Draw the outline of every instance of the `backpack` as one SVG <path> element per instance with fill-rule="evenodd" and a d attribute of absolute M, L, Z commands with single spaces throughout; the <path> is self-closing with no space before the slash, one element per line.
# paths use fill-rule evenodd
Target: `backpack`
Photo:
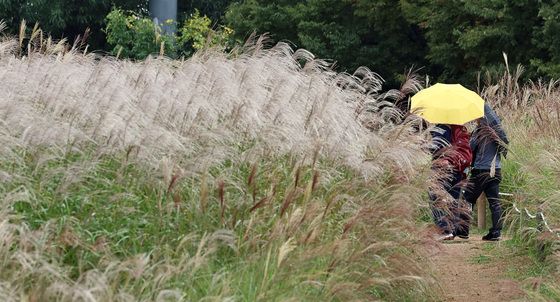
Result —
<path fill-rule="evenodd" d="M 470 167 L 473 159 L 473 153 L 470 146 L 470 135 L 467 130 L 466 127 L 457 125 L 451 125 L 451 143 L 450 152 L 446 152 L 446 158 L 457 171 L 462 172 L 467 168 Z"/>

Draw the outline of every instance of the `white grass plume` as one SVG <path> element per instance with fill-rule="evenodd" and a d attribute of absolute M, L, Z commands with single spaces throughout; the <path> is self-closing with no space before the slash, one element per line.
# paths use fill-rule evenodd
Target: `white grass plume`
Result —
<path fill-rule="evenodd" d="M 293 52 L 287 44 L 280 43 L 273 48 L 232 57 L 219 53 L 201 54 L 183 62 L 154 58 L 138 63 L 103 58 L 96 60 L 93 56 L 70 52 L 57 56 L 35 53 L 23 59 L 11 54 L 0 54 L 0 63 L 5 67 L 0 74 L 0 115 L 3 125 L 21 144 L 29 146 L 54 146 L 80 148 L 93 144 L 101 152 L 121 151 L 131 146 L 139 146 L 141 158 L 155 167 L 163 156 L 174 158 L 189 158 L 194 170 L 200 170 L 233 155 L 233 147 L 248 142 L 258 142 L 248 154 L 259 154 L 269 149 L 278 154 L 290 153 L 310 154 L 320 146 L 323 155 L 338 159 L 370 176 L 380 174 L 382 162 L 365 162 L 367 151 L 389 141 L 386 136 L 387 130 L 396 127 L 388 121 L 395 116 L 395 109 L 378 97 L 382 81 L 379 76 L 365 68 L 360 69 L 352 76 L 335 74 L 309 54 L 302 51 Z M 409 170 L 418 156 L 407 152 L 403 162 L 402 153 L 399 160 L 387 155 L 390 161 Z M 380 131 L 372 132 L 362 124 L 374 121 L 385 128 Z M 393 144 L 406 144 L 411 136 L 390 138 Z M 13 40 L 0 43 L 0 49 L 10 49 Z M 360 112 L 356 110 L 360 103 L 367 104 L 368 109 Z M 302 69 L 299 64 L 303 57 L 308 61 Z"/>

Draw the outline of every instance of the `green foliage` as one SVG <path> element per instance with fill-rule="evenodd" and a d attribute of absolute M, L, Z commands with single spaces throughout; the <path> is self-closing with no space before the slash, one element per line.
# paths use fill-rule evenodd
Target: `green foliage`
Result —
<path fill-rule="evenodd" d="M 275 40 L 288 40 L 300 47 L 308 49 L 319 57 L 335 60 L 343 68 L 352 71 L 361 66 L 368 66 L 390 80 L 395 79 L 412 65 L 424 65 L 425 46 L 422 36 L 418 35 L 417 25 L 404 20 L 398 1 L 365 1 L 335 0 L 279 1 L 272 3 L 262 0 L 249 0 L 233 4 L 226 15 L 226 20 L 236 31 L 241 39 L 252 32 L 263 33 L 269 32 Z"/>
<path fill-rule="evenodd" d="M 38 22 L 45 33 L 49 33 L 56 37 L 67 37 L 71 39 L 85 32 L 86 28 L 91 28 L 91 34 L 88 41 L 91 45 L 90 49 L 105 48 L 114 54 L 119 53 L 123 57 L 142 59 L 151 54 L 161 52 L 161 42 L 164 42 L 164 50 L 166 55 L 172 56 L 175 52 L 175 45 L 172 38 L 160 34 L 160 30 L 152 26 L 148 17 L 148 1 L 116 0 L 89 0 L 78 3 L 66 0 L 56 0 L 52 1 L 38 0 L 27 1 L 25 6 L 18 0 L 0 0 L 0 18 L 6 21 L 9 28 L 15 33 L 21 21 L 25 19 L 29 25 Z M 224 45 L 228 42 L 233 31 L 225 26 L 217 26 L 205 15 L 210 15 L 213 20 L 218 20 L 224 13 L 228 4 L 233 1 L 213 1 L 200 0 L 179 3 L 179 16 L 191 13 L 201 19 L 193 22 L 204 21 L 204 28 L 198 28 L 189 19 L 181 30 L 185 37 L 181 38 L 180 46 L 185 48 L 180 54 L 190 54 L 204 45 L 208 36 L 212 36 L 210 45 Z M 200 8 L 204 15 L 201 18 L 196 8 Z M 219 29 L 212 30 L 213 26 Z"/>
<path fill-rule="evenodd" d="M 560 4 L 556 1 L 542 1 L 542 5 L 539 12 L 539 16 L 542 18 L 543 22 L 542 26 L 538 28 L 533 39 L 534 44 L 544 50 L 546 54 L 543 59 L 535 58 L 531 61 L 532 65 L 538 69 L 539 73 L 555 78 L 560 78 L 560 37 L 558 33 L 560 30 L 560 20 L 558 16 L 560 13 Z"/>
<path fill-rule="evenodd" d="M 232 3 L 237 2 L 237 0 L 192 0 L 188 1 L 178 1 L 178 11 L 188 17 L 198 11 L 203 15 L 208 16 L 212 20 L 221 21 L 228 7 Z"/>
<path fill-rule="evenodd" d="M 175 36 L 164 35 L 161 28 L 153 24 L 152 20 L 140 16 L 131 12 L 127 13 L 117 9 L 111 12 L 107 17 L 107 26 L 105 30 L 107 34 L 107 41 L 111 48 L 111 52 L 115 55 L 122 57 L 137 59 L 145 59 L 148 55 L 158 53 L 173 57 L 177 55 L 183 55 L 190 56 L 196 51 L 206 47 L 227 46 L 231 39 L 233 30 L 225 26 L 220 26 L 216 29 L 212 29 L 212 20 L 206 16 L 201 16 L 197 10 L 179 29 L 179 35 Z"/>
<path fill-rule="evenodd" d="M 227 45 L 231 38 L 233 31 L 230 27 L 222 26 L 216 29 L 212 29 L 212 20 L 206 16 L 201 16 L 199 11 L 195 9 L 195 11 L 180 29 L 180 35 L 178 38 L 178 44 L 182 47 L 184 55 L 190 55 L 195 51 L 202 49 L 206 46 L 210 47 Z"/>
<path fill-rule="evenodd" d="M 478 1 L 469 0 L 465 1 L 402 0 L 403 6 L 408 20 L 421 25 L 429 47 L 427 57 L 436 72 L 441 74 L 440 80 L 457 80 L 472 84 L 476 78 L 476 73 L 485 69 L 491 69 L 501 65 L 503 61 L 502 52 L 507 53 L 511 64 L 527 64 L 536 53 L 531 42 L 532 30 L 539 22 L 538 13 L 539 1 L 535 0 L 513 1 L 498 1 L 494 0 Z"/>
<path fill-rule="evenodd" d="M 234 30 L 236 39 L 244 40 L 253 32 L 260 34 L 269 33 L 275 41 L 290 41 L 313 52 L 317 57 L 334 60 L 340 69 L 352 71 L 361 66 L 368 66 L 394 84 L 400 79 L 404 70 L 413 66 L 422 67 L 424 72 L 439 81 L 458 82 L 474 85 L 479 72 L 488 71 L 502 73 L 503 51 L 508 55 L 510 65 L 522 64 L 527 67 L 526 78 L 545 77 L 560 77 L 560 39 L 557 34 L 560 29 L 560 4 L 550 0 L 464 0 L 439 1 L 435 0 L 307 0 L 303 1 L 289 0 L 274 1 L 256 0 L 178 1 L 179 16 L 178 55 L 189 55 L 204 45 L 227 45 Z M 148 1 L 116 0 L 89 0 L 78 3 L 67 0 L 30 0 L 24 5 L 18 0 L 0 0 L 0 18 L 5 20 L 12 33 L 16 33 L 23 18 L 30 24 L 38 22 L 45 33 L 51 33 L 55 38 L 66 37 L 71 40 L 91 27 L 90 49 L 108 49 L 114 53 L 115 42 L 127 44 L 124 29 L 114 29 L 119 33 L 110 38 L 104 36 L 102 30 L 108 27 L 105 18 L 113 7 L 125 11 L 132 11 L 139 16 L 147 16 Z M 138 21 L 136 25 L 140 41 L 134 42 L 138 47 L 120 45 L 129 52 L 128 57 L 138 58 L 160 51 L 159 46 L 154 46 L 147 22 Z M 166 54 L 171 55 L 174 51 L 170 40 L 165 46 Z"/>
<path fill-rule="evenodd" d="M 172 53 L 174 46 L 173 38 L 162 34 L 161 28 L 153 23 L 151 19 L 142 17 L 132 13 L 126 13 L 121 10 L 117 9 L 110 12 L 107 16 L 107 26 L 105 30 L 108 44 L 112 47 L 112 53 L 115 55 L 129 58 L 140 59 L 145 59 L 148 55 L 160 52 L 168 53 Z"/>
<path fill-rule="evenodd" d="M 426 67 L 425 72 L 440 81 L 459 82 L 475 85 L 477 73 L 487 71 L 501 73 L 504 53 L 508 55 L 510 65 L 522 64 L 528 67 L 526 78 L 539 76 L 560 77 L 560 39 L 557 34 L 560 29 L 560 22 L 557 17 L 560 13 L 560 5 L 555 1 L 521 0 L 447 1 L 425 0 L 374 1 L 358 0 L 311 0 L 301 1 L 287 0 L 274 2 L 259 0 L 246 0 L 231 5 L 226 17 L 227 22 L 236 30 L 238 37 L 243 38 L 253 31 L 260 33 L 270 33 L 275 40 L 290 40 L 299 47 L 306 48 L 321 58 L 329 58 L 338 62 L 341 67 L 351 71 L 361 65 L 367 66 L 389 79 L 394 79 L 406 69 L 413 65 Z"/>
<path fill-rule="evenodd" d="M 114 7 L 145 13 L 147 10 L 148 0 L 137 1 L 133 0 L 88 0 L 82 1 L 60 0 L 29 0 L 25 1 L 17 0 L 0 0 L 0 19 L 4 19 L 7 23 L 8 27 L 15 32 L 19 27 L 20 21 L 25 20 L 30 24 L 39 23 L 44 32 L 52 34 L 55 38 L 65 37 L 72 39 L 76 36 L 84 33 L 87 27 L 91 29 L 91 35 L 89 41 L 94 49 L 99 48 L 104 46 L 104 38 L 101 31 L 105 26 L 104 19 L 113 6 Z"/>

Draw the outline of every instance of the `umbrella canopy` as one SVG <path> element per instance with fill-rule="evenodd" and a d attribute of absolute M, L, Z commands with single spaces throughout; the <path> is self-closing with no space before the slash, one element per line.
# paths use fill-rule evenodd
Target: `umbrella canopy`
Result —
<path fill-rule="evenodd" d="M 459 84 L 444 84 L 438 83 L 430 87 L 422 90 L 412 97 L 411 102 L 411 111 L 418 114 L 431 123 L 449 124 L 462 125 L 468 122 L 484 116 L 484 101 L 477 93 L 466 88 Z"/>

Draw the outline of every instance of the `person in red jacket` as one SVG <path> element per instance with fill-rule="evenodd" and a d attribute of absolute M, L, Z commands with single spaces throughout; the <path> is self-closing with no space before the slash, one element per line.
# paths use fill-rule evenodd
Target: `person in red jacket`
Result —
<path fill-rule="evenodd" d="M 448 240 L 452 239 L 456 236 L 463 238 L 468 238 L 468 227 L 464 225 L 468 220 L 463 211 L 466 207 L 459 198 L 466 178 L 465 170 L 471 165 L 472 159 L 472 151 L 469 144 L 470 136 L 466 128 L 461 125 L 438 124 L 432 132 L 432 146 L 431 150 L 433 161 L 432 167 L 435 171 L 441 186 L 445 191 L 446 195 L 433 189 L 430 193 L 430 197 L 433 202 L 432 207 L 432 211 L 436 225 L 438 226 L 441 232 L 440 240 Z"/>

